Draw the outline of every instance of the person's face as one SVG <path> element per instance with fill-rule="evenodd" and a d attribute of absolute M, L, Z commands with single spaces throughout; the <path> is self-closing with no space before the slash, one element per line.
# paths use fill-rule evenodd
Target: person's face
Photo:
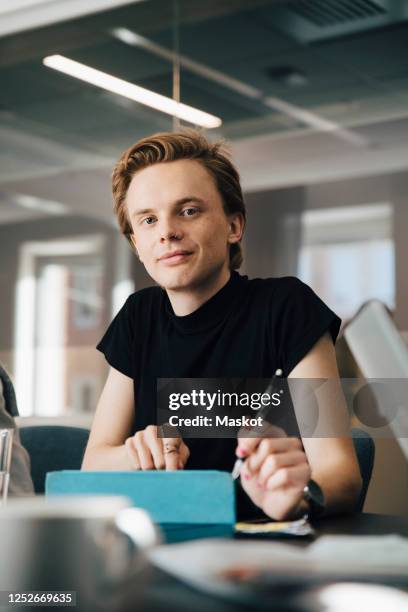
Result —
<path fill-rule="evenodd" d="M 211 175 L 197 160 L 179 160 L 171 162 L 157 164 L 138 171 L 131 181 L 127 195 L 126 202 L 133 233 L 132 240 L 140 259 L 151 277 L 164 288 L 170 290 L 179 290 L 193 288 L 229 270 L 229 246 L 241 238 L 243 227 L 242 215 L 226 215 L 223 208 L 222 198 Z"/>

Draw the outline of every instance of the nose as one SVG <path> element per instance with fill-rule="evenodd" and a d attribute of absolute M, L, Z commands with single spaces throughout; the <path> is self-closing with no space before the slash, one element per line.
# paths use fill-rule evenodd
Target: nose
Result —
<path fill-rule="evenodd" d="M 174 240 L 178 240 L 182 239 L 183 235 L 182 229 L 180 228 L 178 223 L 173 219 L 166 219 L 161 221 L 160 228 L 160 241 L 162 242 Z"/>

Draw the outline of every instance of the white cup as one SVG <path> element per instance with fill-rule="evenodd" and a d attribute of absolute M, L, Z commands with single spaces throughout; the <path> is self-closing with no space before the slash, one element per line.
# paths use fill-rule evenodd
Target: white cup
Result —
<path fill-rule="evenodd" d="M 135 605 L 140 598 L 148 575 L 146 551 L 160 541 L 157 530 L 146 512 L 140 509 L 129 507 L 131 503 L 126 497 L 104 496 L 57 496 L 49 498 L 42 497 L 13 499 L 0 509 L 0 591 L 76 591 L 76 611 L 89 611 L 93 612 L 121 610 L 130 597 Z"/>

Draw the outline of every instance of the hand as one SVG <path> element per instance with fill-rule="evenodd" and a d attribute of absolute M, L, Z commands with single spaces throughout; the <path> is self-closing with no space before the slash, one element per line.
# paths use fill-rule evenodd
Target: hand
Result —
<path fill-rule="evenodd" d="M 158 435 L 158 427 L 154 425 L 149 425 L 144 430 L 138 431 L 135 435 L 128 438 L 125 442 L 125 447 L 130 466 L 132 470 L 176 470 L 183 469 L 191 453 L 174 427 L 174 436 L 165 438 Z M 169 429 L 166 425 L 166 433 Z"/>
<path fill-rule="evenodd" d="M 299 517 L 303 504 L 303 490 L 311 476 L 311 470 L 301 442 L 298 438 L 288 438 L 282 429 L 274 427 L 269 432 L 272 437 L 254 438 L 242 438 L 238 439 L 237 455 L 242 458 L 247 457 L 241 469 L 241 485 L 256 506 L 261 508 L 267 515 L 276 520 L 284 520 Z"/>

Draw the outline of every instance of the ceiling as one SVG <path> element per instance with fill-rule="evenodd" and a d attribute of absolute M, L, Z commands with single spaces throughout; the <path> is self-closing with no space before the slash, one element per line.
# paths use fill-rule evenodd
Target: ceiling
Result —
<path fill-rule="evenodd" d="M 145 0 L 111 9 L 18 32 L 0 38 L 0 223 L 19 221 L 33 216 L 54 214 L 52 207 L 35 209 L 35 201 L 60 202 L 66 211 L 111 220 L 110 175 L 112 164 L 124 148 L 151 132 L 173 129 L 168 116 L 42 66 L 42 57 L 58 53 L 170 97 L 172 93 L 172 54 L 177 42 L 186 67 L 181 68 L 181 101 L 222 118 L 223 125 L 210 135 L 227 137 L 241 172 L 244 188 L 252 190 L 406 169 L 408 165 L 408 4 L 407 0 L 206 0 L 179 0 L 177 8 L 170 0 Z M 114 28 L 124 28 L 144 37 L 142 46 L 127 45 L 112 34 Z M 34 198 L 32 208 L 22 206 L 21 194 Z"/>

